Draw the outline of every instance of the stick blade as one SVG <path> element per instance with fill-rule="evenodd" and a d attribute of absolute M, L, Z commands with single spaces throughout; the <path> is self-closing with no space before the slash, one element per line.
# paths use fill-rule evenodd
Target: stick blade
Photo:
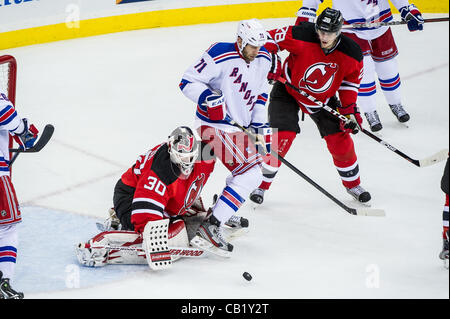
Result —
<path fill-rule="evenodd" d="M 443 149 L 435 154 L 419 161 L 419 163 L 420 167 L 424 167 L 432 165 L 440 162 L 446 160 L 449 155 L 449 150 L 447 149 Z"/>
<path fill-rule="evenodd" d="M 355 215 L 360 216 L 368 216 L 379 217 L 383 217 L 387 215 L 383 209 L 363 208 L 357 208 L 356 211 Z"/>

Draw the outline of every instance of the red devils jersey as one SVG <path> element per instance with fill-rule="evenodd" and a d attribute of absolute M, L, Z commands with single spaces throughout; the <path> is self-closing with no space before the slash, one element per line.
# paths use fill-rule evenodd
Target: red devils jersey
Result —
<path fill-rule="evenodd" d="M 179 168 L 171 162 L 167 144 L 163 143 L 150 150 L 148 153 L 139 157 L 135 164 L 122 175 L 122 182 L 127 185 L 135 188 L 134 198 L 131 207 L 131 221 L 134 225 L 136 231 L 142 231 L 148 221 L 158 220 L 172 216 L 183 215 L 199 196 L 211 173 L 214 167 L 214 161 L 197 161 L 191 174 L 186 178 L 181 174 Z"/>
<path fill-rule="evenodd" d="M 271 38 L 265 46 L 271 52 L 286 50 L 290 53 L 283 64 L 283 73 L 286 79 L 291 83 L 317 99 L 325 103 L 338 92 L 342 105 L 347 106 L 356 102 L 360 83 L 363 75 L 363 57 L 360 47 L 351 39 L 342 34 L 337 45 L 326 53 L 322 50 L 314 23 L 304 22 L 299 25 L 286 27 L 269 31 Z M 318 106 L 292 89 L 287 87 L 288 92 L 296 99 L 304 112 L 313 113 L 317 111 Z"/>

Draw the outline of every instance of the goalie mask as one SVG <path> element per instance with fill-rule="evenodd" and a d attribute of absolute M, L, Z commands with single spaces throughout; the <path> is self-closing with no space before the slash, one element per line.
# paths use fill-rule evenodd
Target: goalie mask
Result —
<path fill-rule="evenodd" d="M 170 157 L 171 161 L 180 169 L 181 173 L 187 176 L 193 171 L 194 164 L 198 157 L 199 153 L 199 144 L 191 129 L 185 126 L 180 126 L 173 131 L 169 136 L 168 141 L 168 150 Z"/>
<path fill-rule="evenodd" d="M 260 47 L 265 45 L 267 41 L 266 31 L 260 22 L 256 19 L 252 19 L 250 20 L 246 20 L 240 21 L 238 25 L 237 36 L 242 39 L 242 46 L 238 48 L 242 54 L 242 50 L 243 51 L 247 44 L 257 47 Z"/>

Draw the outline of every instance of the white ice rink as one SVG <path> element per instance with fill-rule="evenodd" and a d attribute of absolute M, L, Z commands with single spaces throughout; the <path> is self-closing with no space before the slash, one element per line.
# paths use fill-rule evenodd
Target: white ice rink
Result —
<path fill-rule="evenodd" d="M 134 163 L 137 156 L 165 139 L 174 127 L 193 123 L 195 105 L 182 95 L 178 85 L 184 71 L 214 42 L 235 40 L 236 22 L 133 31 L 13 49 L 0 52 L 14 55 L 18 61 L 17 107 L 21 115 L 30 118 L 40 128 L 51 122 L 56 128 L 52 141 L 39 154 L 21 154 L 14 165 L 13 179 L 23 210 L 23 223 L 19 226 L 20 241 L 14 287 L 28 298 L 239 298 L 264 298 L 287 299 L 318 298 L 449 298 L 449 274 L 438 257 L 442 243 L 442 214 L 445 197 L 439 186 L 445 162 L 420 169 L 363 134 L 354 137 L 359 160 L 362 185 L 373 194 L 372 207 L 385 209 L 387 217 L 355 217 L 347 213 L 286 167 L 282 168 L 262 207 L 253 208 L 249 201 L 239 210 L 251 223 L 250 233 L 236 240 L 232 258 L 224 260 L 216 257 L 180 260 L 168 271 L 152 272 L 145 265 L 86 268 L 77 264 L 73 246 L 78 242 L 87 240 L 97 233 L 95 222 L 104 220 L 112 203 L 113 187 L 123 172 Z M 424 32 L 411 33 L 403 26 L 392 27 L 400 52 L 399 58 L 404 105 L 412 116 L 407 128 L 395 120 L 379 88 L 378 109 L 384 128 L 379 136 L 413 158 L 421 159 L 449 146 L 449 23 L 426 24 Z M 357 207 L 343 188 L 325 145 L 312 121 L 307 117 L 300 125 L 302 129 L 286 159 L 347 205 Z M 206 187 L 203 197 L 208 206 L 214 194 L 221 192 L 228 172 L 217 162 L 216 169 Z M 267 28 L 289 25 L 294 18 L 262 20 Z M 254 276 L 251 282 L 245 281 L 241 275 L 246 270 Z"/>

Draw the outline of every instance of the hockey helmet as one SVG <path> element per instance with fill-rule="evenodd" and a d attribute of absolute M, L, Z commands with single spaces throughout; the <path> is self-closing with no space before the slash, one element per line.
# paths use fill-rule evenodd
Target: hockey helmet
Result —
<path fill-rule="evenodd" d="M 167 145 L 168 143 L 168 150 L 172 163 L 179 167 L 180 171 L 185 175 L 189 175 L 193 171 L 194 164 L 198 157 L 199 153 L 199 143 L 197 139 L 190 128 L 185 126 L 178 127 L 169 135 Z"/>
<path fill-rule="evenodd" d="M 267 36 L 266 31 L 262 24 L 256 19 L 252 19 L 248 20 L 243 20 L 239 22 L 237 32 L 237 36 L 242 39 L 242 47 L 239 48 L 241 52 L 245 48 L 247 44 L 249 44 L 256 47 L 260 47 L 266 44 L 267 40 Z"/>
<path fill-rule="evenodd" d="M 318 17 L 316 21 L 316 30 L 319 30 L 330 33 L 337 33 L 339 36 L 344 20 L 342 14 L 339 10 L 334 9 L 330 8 L 326 8 Z"/>

